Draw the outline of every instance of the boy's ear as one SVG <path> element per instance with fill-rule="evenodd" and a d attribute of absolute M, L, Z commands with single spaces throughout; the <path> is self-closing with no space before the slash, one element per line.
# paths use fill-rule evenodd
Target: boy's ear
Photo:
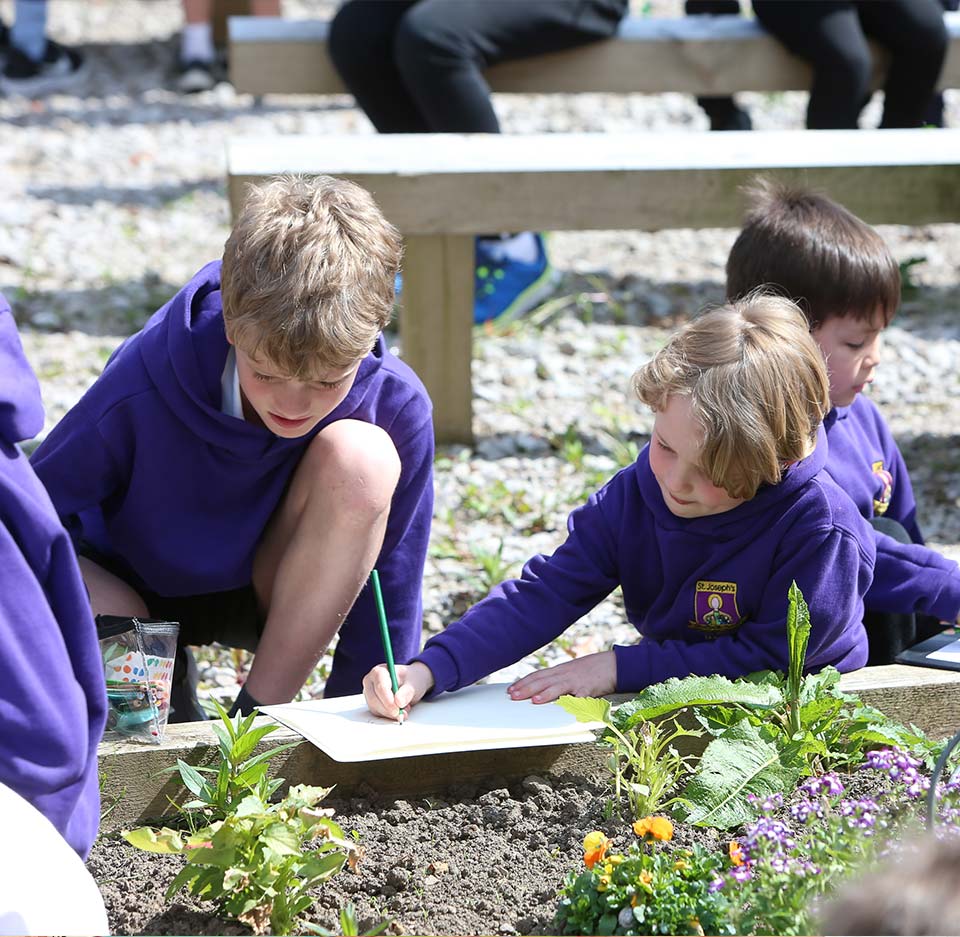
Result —
<path fill-rule="evenodd" d="M 235 345 L 234 337 L 233 336 L 231 327 L 229 323 L 225 323 L 225 333 L 227 341 L 231 345 Z"/>

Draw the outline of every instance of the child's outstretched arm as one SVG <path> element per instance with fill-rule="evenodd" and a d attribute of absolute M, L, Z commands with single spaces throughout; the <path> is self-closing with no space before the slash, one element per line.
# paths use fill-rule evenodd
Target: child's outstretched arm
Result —
<path fill-rule="evenodd" d="M 400 665 L 395 668 L 399 686 L 395 695 L 393 691 L 391 678 L 386 664 L 380 664 L 373 668 L 363 679 L 363 690 L 366 703 L 373 714 L 400 721 L 400 711 L 407 712 L 435 685 L 433 675 L 425 664 L 418 662 L 408 665 Z"/>
<path fill-rule="evenodd" d="M 620 582 L 617 549 L 617 526 L 621 513 L 622 489 L 634 484 L 632 469 L 626 469 L 568 518 L 568 537 L 551 556 L 537 555 L 526 563 L 519 578 L 502 582 L 460 619 L 429 640 L 417 659 L 428 665 L 436 682 L 431 694 L 459 689 L 519 660 L 549 643 L 606 597 Z"/>
<path fill-rule="evenodd" d="M 617 681 L 617 666 L 614 651 L 607 651 L 592 654 L 529 674 L 514 682 L 507 690 L 512 699 L 519 700 L 529 699 L 534 703 L 545 703 L 554 701 L 562 695 L 581 696 L 602 696 L 615 692 Z"/>

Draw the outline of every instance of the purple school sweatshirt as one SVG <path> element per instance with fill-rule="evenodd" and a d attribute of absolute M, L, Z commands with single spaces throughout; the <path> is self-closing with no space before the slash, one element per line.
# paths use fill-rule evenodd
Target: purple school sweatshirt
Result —
<path fill-rule="evenodd" d="M 43 427 L 44 418 L 38 383 L 24 356 L 9 305 L 0 294 L 0 563 L 0 782 L 16 791 L 47 817 L 83 859 L 87 856 L 97 832 L 100 817 L 96 751 L 107 718 L 104 675 L 92 614 L 71 543 L 47 495 L 16 443 L 34 437 Z"/>
<path fill-rule="evenodd" d="M 875 404 L 861 394 L 850 407 L 832 409 L 823 423 L 829 444 L 826 471 L 851 498 L 864 518 L 880 516 L 900 522 L 913 540 L 913 544 L 903 544 L 875 530 L 877 552 L 874 579 L 864 599 L 867 610 L 906 613 L 920 612 L 948 621 L 954 621 L 960 611 L 960 569 L 955 562 L 926 547 L 916 519 L 916 503 L 906 465 L 889 429 Z"/>
<path fill-rule="evenodd" d="M 203 267 L 194 278 L 114 353 L 100 377 L 35 452 L 32 462 L 75 541 L 81 538 L 128 568 L 131 583 L 168 597 L 229 590 L 250 583 L 256 545 L 307 445 L 321 428 L 339 419 L 355 419 L 379 425 L 391 436 L 401 459 L 401 475 L 391 505 L 384 543 L 377 562 L 396 659 L 404 662 L 419 649 L 422 621 L 421 584 L 432 514 L 433 433 L 430 400 L 416 374 L 389 352 L 381 336 L 361 364 L 352 388 L 344 401 L 311 432 L 297 439 L 280 438 L 267 429 L 221 412 L 221 378 L 228 351 L 220 297 L 220 262 Z M 336 696 L 361 692 L 362 675 L 384 658 L 372 590 L 367 582 L 342 627 L 326 694 Z"/>
<path fill-rule="evenodd" d="M 807 458 L 791 467 L 779 484 L 762 488 L 754 498 L 722 514 L 692 519 L 678 518 L 668 510 L 649 465 L 647 446 L 633 465 L 620 472 L 568 518 L 568 537 L 552 556 L 537 555 L 526 564 L 520 578 L 503 583 L 442 633 L 430 639 L 418 659 L 430 667 L 436 682 L 433 693 L 455 690 L 521 658 L 550 642 L 620 585 L 626 614 L 644 640 L 615 648 L 618 692 L 635 691 L 671 677 L 714 673 L 733 678 L 766 668 L 786 670 L 788 659 L 786 628 L 787 591 L 795 579 L 810 606 L 812 628 L 806 665 L 811 672 L 830 664 L 845 672 L 865 665 L 868 643 L 862 623 L 863 597 L 873 573 L 874 547 L 871 530 L 849 499 L 822 470 L 827 453 L 822 430 L 816 450 Z"/>
<path fill-rule="evenodd" d="M 917 507 L 905 462 L 889 429 L 875 404 L 861 393 L 849 407 L 833 408 L 823 422 L 829 445 L 825 470 L 853 500 L 862 516 L 869 519 L 875 516 L 887 517 L 901 524 L 915 543 L 924 543 L 916 518 Z"/>

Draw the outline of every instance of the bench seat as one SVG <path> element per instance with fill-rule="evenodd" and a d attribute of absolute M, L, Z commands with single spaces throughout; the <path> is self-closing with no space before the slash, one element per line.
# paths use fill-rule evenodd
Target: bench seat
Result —
<path fill-rule="evenodd" d="M 520 93 L 653 93 L 676 92 L 698 95 L 724 95 L 742 91 L 770 92 L 809 89 L 811 81 L 809 65 L 791 54 L 753 20 L 731 15 L 674 18 L 626 17 L 616 37 L 570 50 L 498 64 L 484 73 L 494 91 Z M 327 20 L 239 17 L 228 18 L 230 80 L 238 91 L 256 94 L 275 93 L 338 94 L 346 91 L 326 52 L 329 25 Z M 960 13 L 945 13 L 950 43 L 940 86 L 960 88 Z M 876 68 L 873 86 L 880 87 L 886 67 L 886 54 L 874 47 Z"/>
<path fill-rule="evenodd" d="M 870 223 L 919 225 L 960 220 L 960 130 L 736 131 L 709 135 L 691 132 L 616 134 L 454 135 L 335 135 L 318 137 L 234 138 L 228 141 L 228 195 L 235 216 L 247 187 L 277 173 L 330 174 L 350 178 L 371 191 L 387 218 L 399 227 L 406 241 L 400 327 L 404 359 L 417 371 L 434 400 L 436 438 L 441 442 L 471 442 L 472 402 L 471 380 L 474 235 L 495 231 L 701 228 L 738 226 L 744 209 L 739 187 L 760 171 L 823 190 Z"/>

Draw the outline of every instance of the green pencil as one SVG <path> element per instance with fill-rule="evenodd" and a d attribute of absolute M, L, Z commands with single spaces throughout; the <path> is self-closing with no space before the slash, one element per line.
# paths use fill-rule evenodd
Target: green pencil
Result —
<path fill-rule="evenodd" d="M 395 695 L 399 688 L 391 641 L 379 578 L 378 571 L 374 568 L 371 573 L 371 577 L 386 662 L 392 685 L 392 689 Z M 399 721 L 402 725 L 404 714 L 402 707 L 399 711 L 400 717 Z"/>

